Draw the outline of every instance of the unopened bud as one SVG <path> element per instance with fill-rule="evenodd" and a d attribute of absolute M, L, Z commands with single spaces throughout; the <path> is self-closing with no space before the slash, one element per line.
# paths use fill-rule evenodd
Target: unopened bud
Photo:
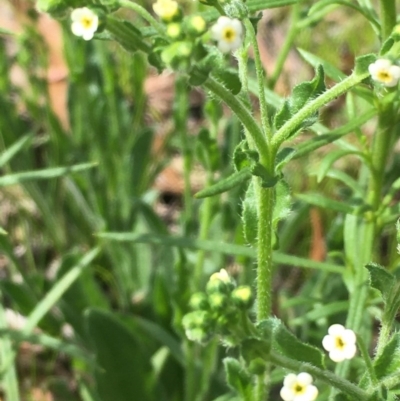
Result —
<path fill-rule="evenodd" d="M 194 15 L 196 16 L 191 16 L 185 21 L 185 25 L 188 33 L 194 36 L 199 36 L 206 32 L 207 27 L 206 22 L 203 17 L 202 17 L 198 15 Z"/>
<path fill-rule="evenodd" d="M 190 299 L 189 304 L 190 308 L 194 310 L 207 310 L 209 307 L 208 299 L 205 293 L 201 292 L 200 292 L 193 294 Z"/>
<path fill-rule="evenodd" d="M 231 295 L 233 301 L 238 307 L 247 309 L 248 308 L 252 305 L 253 300 L 252 291 L 250 287 L 248 286 L 240 286 L 233 290 L 233 291 Z"/>
<path fill-rule="evenodd" d="M 182 33 L 182 31 L 181 24 L 177 23 L 171 23 L 169 24 L 168 24 L 166 32 L 168 37 L 169 36 L 172 39 L 176 39 L 180 37 Z"/>
<path fill-rule="evenodd" d="M 217 292 L 210 294 L 208 299 L 211 309 L 218 311 L 221 311 L 225 309 L 228 305 L 228 297 L 224 294 Z"/>

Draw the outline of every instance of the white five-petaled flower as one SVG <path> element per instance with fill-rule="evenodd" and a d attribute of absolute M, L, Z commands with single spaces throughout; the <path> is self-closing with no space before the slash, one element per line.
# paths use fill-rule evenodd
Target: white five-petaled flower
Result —
<path fill-rule="evenodd" d="M 339 324 L 335 324 L 330 326 L 328 330 L 328 334 L 323 339 L 322 344 L 325 350 L 329 351 L 329 358 L 335 362 L 341 362 L 346 359 L 352 359 L 356 352 L 356 337 L 355 333 L 351 329 L 347 329 L 343 326 Z"/>
<path fill-rule="evenodd" d="M 400 67 L 396 65 L 393 65 L 391 61 L 387 59 L 378 59 L 373 63 L 369 65 L 369 71 L 371 75 L 372 79 L 388 87 L 392 87 L 396 86 L 400 78 Z"/>
<path fill-rule="evenodd" d="M 237 49 L 241 46 L 243 38 L 242 39 L 243 29 L 241 22 L 237 19 L 231 19 L 225 16 L 220 16 L 217 21 L 211 29 L 212 38 L 218 42 L 218 47 L 223 53 L 227 53 L 233 51 Z"/>
<path fill-rule="evenodd" d="M 157 0 L 157 2 L 153 4 L 153 9 L 156 14 L 163 20 L 167 22 L 171 21 L 178 13 L 179 11 L 178 3 L 176 1 L 172 0 Z"/>
<path fill-rule="evenodd" d="M 284 380 L 282 390 L 281 388 L 280 394 L 281 398 L 285 401 L 313 401 L 317 398 L 318 394 L 318 389 L 312 384 L 313 380 L 311 375 L 305 372 L 303 372 L 297 375 L 292 373 L 287 375 Z"/>
<path fill-rule="evenodd" d="M 99 23 L 99 19 L 97 15 L 93 11 L 86 7 L 82 8 L 74 9 L 71 14 L 71 18 L 72 22 L 71 29 L 74 35 L 81 37 L 85 40 L 91 40 L 98 28 Z"/>

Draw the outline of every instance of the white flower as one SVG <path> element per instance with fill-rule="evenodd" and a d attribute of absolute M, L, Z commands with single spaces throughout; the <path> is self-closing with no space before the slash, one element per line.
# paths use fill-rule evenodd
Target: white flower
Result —
<path fill-rule="evenodd" d="M 392 87 L 396 86 L 400 78 L 400 67 L 396 65 L 393 65 L 391 61 L 387 59 L 379 59 L 374 63 L 369 65 L 369 71 L 371 75 L 372 79 L 388 87 Z"/>
<path fill-rule="evenodd" d="M 242 40 L 243 28 L 241 22 L 237 19 L 231 19 L 225 16 L 221 16 L 216 23 L 211 29 L 212 38 L 218 42 L 218 47 L 223 53 L 227 53 L 235 50 L 239 48 L 242 44 Z"/>
<path fill-rule="evenodd" d="M 226 270 L 225 269 L 221 269 L 220 271 L 215 273 L 211 275 L 209 281 L 213 281 L 217 280 L 221 281 L 225 283 L 230 283 L 231 281 L 230 277 Z"/>
<path fill-rule="evenodd" d="M 85 40 L 90 40 L 93 38 L 94 34 L 98 28 L 99 23 L 99 19 L 97 15 L 93 11 L 86 7 L 82 8 L 74 9 L 71 14 L 71 18 L 72 22 L 71 29 L 74 35 L 81 37 Z"/>
<path fill-rule="evenodd" d="M 343 326 L 339 324 L 335 324 L 330 326 L 328 330 L 328 334 L 323 339 L 322 344 L 325 350 L 329 351 L 329 357 L 335 362 L 340 362 L 346 359 L 352 359 L 356 352 L 356 337 L 355 333 L 351 329 L 347 329 Z"/>
<path fill-rule="evenodd" d="M 157 0 L 157 2 L 153 4 L 153 9 L 156 14 L 163 20 L 167 22 L 170 21 L 178 14 L 179 10 L 178 4 L 176 1 L 172 0 Z"/>
<path fill-rule="evenodd" d="M 311 375 L 305 372 L 303 372 L 297 375 L 292 373 L 286 376 L 283 383 L 283 387 L 280 392 L 281 398 L 285 401 L 313 401 L 317 398 L 318 394 L 318 390 L 312 383 L 313 380 Z"/>

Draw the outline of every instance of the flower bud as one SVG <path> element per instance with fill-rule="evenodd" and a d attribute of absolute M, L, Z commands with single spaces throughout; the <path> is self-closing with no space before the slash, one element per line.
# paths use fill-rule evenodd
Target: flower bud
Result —
<path fill-rule="evenodd" d="M 197 292 L 191 296 L 189 303 L 190 308 L 194 310 L 207 310 L 209 307 L 208 299 L 205 293 L 201 292 Z"/>
<path fill-rule="evenodd" d="M 203 344 L 207 343 L 211 338 L 211 333 L 208 332 L 201 328 L 193 328 L 195 329 L 186 330 L 185 333 L 187 337 L 190 341 L 199 342 L 197 343 Z"/>
<path fill-rule="evenodd" d="M 233 290 L 233 291 L 231 295 L 233 302 L 240 308 L 246 309 L 250 307 L 252 305 L 253 301 L 252 291 L 250 287 L 248 286 L 240 286 Z"/>
<path fill-rule="evenodd" d="M 172 39 L 176 39 L 180 37 L 182 33 L 182 31 L 181 24 L 177 23 L 171 23 L 167 25 L 167 31 L 166 29 L 167 36 L 171 38 Z"/>
<path fill-rule="evenodd" d="M 157 0 L 157 2 L 153 4 L 153 9 L 156 14 L 165 22 L 170 22 L 179 18 L 181 13 L 179 9 L 179 7 L 178 3 L 174 0 Z"/>
<path fill-rule="evenodd" d="M 226 293 L 226 294 L 230 292 L 234 287 L 234 285 L 230 277 L 225 269 L 221 269 L 219 272 L 212 274 L 207 284 L 206 288 L 206 292 L 209 294 L 216 292 Z"/>
<path fill-rule="evenodd" d="M 228 305 L 229 300 L 227 296 L 224 294 L 217 292 L 216 292 L 209 295 L 208 299 L 211 309 L 217 311 L 221 311 L 225 309 Z"/>
<path fill-rule="evenodd" d="M 198 15 L 193 15 L 195 16 L 191 16 L 185 20 L 185 27 L 189 35 L 191 35 L 195 37 L 199 36 L 206 32 L 207 28 L 207 26 L 206 22 L 202 16 Z"/>
<path fill-rule="evenodd" d="M 184 326 L 185 330 L 195 328 L 204 328 L 211 327 L 213 322 L 213 320 L 209 312 L 203 311 L 195 311 L 187 314 L 183 317 L 182 322 L 183 327 Z"/>
<path fill-rule="evenodd" d="M 163 50 L 161 54 L 161 58 L 164 63 L 170 67 L 174 69 L 183 69 L 188 68 L 193 47 L 192 43 L 188 41 L 179 41 L 181 42 L 176 42 L 168 46 Z"/>

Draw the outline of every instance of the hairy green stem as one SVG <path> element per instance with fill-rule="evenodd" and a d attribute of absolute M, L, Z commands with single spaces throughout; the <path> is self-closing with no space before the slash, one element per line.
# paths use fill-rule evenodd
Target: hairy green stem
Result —
<path fill-rule="evenodd" d="M 272 279 L 272 243 L 273 239 L 272 220 L 274 201 L 274 188 L 262 188 L 261 178 L 254 178 L 256 181 L 256 187 L 258 203 L 258 232 L 257 255 L 258 266 L 257 269 L 257 320 L 261 321 L 270 317 L 272 306 L 272 287 L 271 283 Z"/>
<path fill-rule="evenodd" d="M 210 226 L 212 217 L 212 213 L 213 197 L 208 197 L 203 200 L 203 202 L 201 210 L 199 240 L 206 240 L 208 236 Z M 193 283 L 197 290 L 201 282 L 203 275 L 203 270 L 205 255 L 205 250 L 199 250 L 195 267 L 194 276 L 194 281 Z M 208 174 L 206 187 L 213 185 L 212 173 L 209 172 Z"/>
<path fill-rule="evenodd" d="M 272 351 L 270 355 L 270 359 L 272 363 L 296 372 L 306 372 L 310 374 L 315 378 L 320 380 L 333 387 L 345 393 L 350 396 L 355 400 L 360 401 L 368 401 L 371 397 L 369 394 L 352 383 L 344 379 L 337 376 L 333 373 L 327 370 L 322 370 L 307 363 L 294 360 Z"/>
<path fill-rule="evenodd" d="M 396 24 L 396 0 L 380 0 L 381 26 L 381 40 L 383 41 L 387 39 L 391 35 L 392 31 Z"/>
<path fill-rule="evenodd" d="M 241 101 L 222 85 L 210 76 L 203 85 L 209 90 L 226 103 L 235 114 L 247 130 L 254 141 L 256 147 L 260 154 L 265 155 L 269 155 L 269 149 L 262 131 L 259 126 L 259 125 Z"/>
<path fill-rule="evenodd" d="M 156 29 L 156 31 L 162 35 L 166 34 L 165 33 L 165 29 L 164 26 L 157 21 L 150 13 L 137 3 L 129 1 L 130 0 L 119 0 L 118 2 L 121 7 L 124 7 L 130 9 L 134 11 L 150 24 L 152 26 Z"/>
<path fill-rule="evenodd" d="M 191 155 L 189 147 L 187 127 L 187 123 L 189 108 L 189 88 L 186 79 L 182 76 L 178 76 L 175 85 L 175 92 L 176 100 L 174 113 L 175 123 L 175 129 L 180 137 L 182 150 L 183 162 L 184 193 L 184 208 L 183 212 L 186 231 L 191 224 L 193 217 L 193 207 L 190 178 L 191 164 Z"/>
<path fill-rule="evenodd" d="M 365 264 L 369 262 L 371 258 L 375 241 L 379 228 L 374 220 L 368 221 L 364 220 L 359 225 L 354 241 L 362 245 L 359 250 L 354 265 L 355 272 L 354 285 L 354 290 L 350 295 L 350 303 L 348 316 L 346 322 L 346 327 L 356 331 L 360 329 L 363 315 L 368 295 L 368 287 L 367 283 L 368 275 Z M 392 141 L 394 110 L 391 102 L 382 102 L 379 107 L 378 120 L 378 128 L 371 147 L 372 163 L 372 172 L 369 179 L 369 202 L 373 208 L 374 213 L 378 210 L 382 199 L 382 190 L 386 165 Z M 335 373 L 342 378 L 347 375 L 350 365 L 349 361 L 345 361 L 336 367 Z M 388 329 L 386 326 L 383 332 L 384 338 L 378 341 L 380 351 L 386 343 L 388 334 Z M 335 391 L 331 391 L 330 400 L 334 399 Z"/>
<path fill-rule="evenodd" d="M 308 103 L 286 122 L 275 134 L 272 143 L 276 150 L 290 135 L 294 131 L 300 126 L 303 121 L 324 106 L 337 97 L 343 94 L 369 76 L 368 72 L 361 74 L 354 73 L 342 81 L 326 91 Z"/>
<path fill-rule="evenodd" d="M 253 48 L 255 65 L 258 85 L 258 92 L 260 104 L 261 120 L 264 135 L 265 135 L 269 142 L 272 137 L 272 132 L 269 120 L 268 111 L 268 106 L 266 101 L 265 92 L 265 72 L 262 65 L 261 60 L 257 39 L 255 30 L 250 20 L 247 18 L 243 21 L 246 28 L 246 32 L 249 38 Z"/>
<path fill-rule="evenodd" d="M 284 64 L 290 51 L 298 31 L 297 21 L 299 20 L 300 2 L 293 5 L 291 16 L 291 20 L 289 24 L 289 29 L 286 35 L 285 40 L 281 49 L 278 55 L 273 73 L 268 81 L 268 86 L 271 90 L 274 88 L 278 79 L 281 74 Z"/>

